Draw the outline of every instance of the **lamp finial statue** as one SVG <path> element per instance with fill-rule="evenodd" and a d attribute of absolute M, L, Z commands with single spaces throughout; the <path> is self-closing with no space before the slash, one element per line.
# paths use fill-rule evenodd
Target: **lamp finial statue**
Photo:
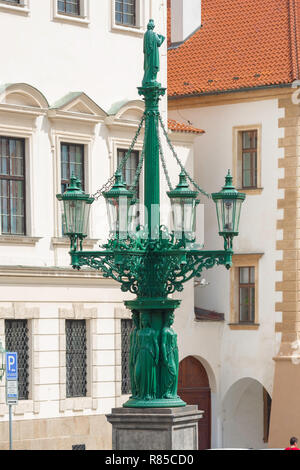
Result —
<path fill-rule="evenodd" d="M 160 69 L 159 47 L 164 43 L 165 37 L 161 35 L 154 32 L 155 25 L 153 19 L 150 19 L 147 27 L 147 31 L 144 36 L 144 70 L 145 72 L 142 84 L 144 86 L 142 87 L 157 86 L 158 82 L 156 81 L 157 75 Z"/>

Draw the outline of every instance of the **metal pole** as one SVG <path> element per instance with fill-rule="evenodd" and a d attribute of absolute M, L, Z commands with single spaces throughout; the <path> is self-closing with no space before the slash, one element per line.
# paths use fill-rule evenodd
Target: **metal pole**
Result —
<path fill-rule="evenodd" d="M 9 450 L 12 450 L 12 405 L 9 405 Z"/>

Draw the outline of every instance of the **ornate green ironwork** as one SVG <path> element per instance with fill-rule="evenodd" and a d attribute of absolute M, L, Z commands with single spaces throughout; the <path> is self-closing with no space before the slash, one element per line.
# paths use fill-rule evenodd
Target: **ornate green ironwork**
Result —
<path fill-rule="evenodd" d="M 79 247 L 74 241 L 75 234 L 68 234 L 71 241 L 71 263 L 74 269 L 80 269 L 85 266 L 101 271 L 102 275 L 119 283 L 122 291 L 136 295 L 136 299 L 125 302 L 126 307 L 131 310 L 134 328 L 130 336 L 130 344 L 129 371 L 132 395 L 124 407 L 180 407 L 186 405 L 177 394 L 178 368 L 178 355 L 177 336 L 172 328 L 175 309 L 179 307 L 181 301 L 168 297 L 183 290 L 184 284 L 194 277 L 200 277 L 203 270 L 221 265 L 229 269 L 232 264 L 232 244 L 226 244 L 223 251 L 205 251 L 199 248 L 190 237 L 179 237 L 175 232 L 169 233 L 165 227 L 160 225 L 159 209 L 160 201 L 160 160 L 161 158 L 170 191 L 169 195 L 175 204 L 190 205 L 194 211 L 197 204 L 196 197 L 201 193 L 208 196 L 188 174 L 178 157 L 168 137 L 159 112 L 159 101 L 166 91 L 156 80 L 159 69 L 159 58 L 158 49 L 164 41 L 164 37 L 154 33 L 154 21 L 150 20 L 144 42 L 144 51 L 145 57 L 143 86 L 137 89 L 145 102 L 145 112 L 137 133 L 125 158 L 129 157 L 144 122 L 145 131 L 142 161 L 139 166 L 130 193 L 131 200 L 144 162 L 144 202 L 148 215 L 148 223 L 144 228 L 139 226 L 136 232 L 127 234 L 124 238 L 115 233 L 99 251 L 82 251 L 82 238 Z M 162 153 L 162 148 L 159 136 L 159 123 L 161 125 L 170 147 L 181 169 L 180 184 L 173 190 Z M 105 186 L 93 196 L 97 197 L 103 194 L 115 207 L 119 208 L 119 197 L 125 196 L 124 187 L 120 188 L 118 170 Z M 226 189 L 221 192 L 223 196 L 214 195 L 216 200 L 227 200 L 233 190 L 228 179 Z M 197 191 L 189 190 L 187 178 Z M 237 200 L 243 200 L 236 191 L 233 196 Z M 227 231 L 226 236 L 236 236 Z M 109 190 L 104 194 L 104 188 Z"/>

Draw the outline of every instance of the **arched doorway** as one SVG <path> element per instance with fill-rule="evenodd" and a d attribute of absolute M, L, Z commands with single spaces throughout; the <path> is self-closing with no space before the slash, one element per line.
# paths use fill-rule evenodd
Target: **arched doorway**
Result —
<path fill-rule="evenodd" d="M 208 449 L 211 447 L 211 392 L 207 373 L 203 365 L 198 360 L 191 356 L 189 356 L 180 362 L 179 370 L 178 395 L 188 404 L 197 405 L 199 410 L 204 411 L 204 417 L 199 421 L 198 430 L 198 445 L 199 450 Z"/>
<path fill-rule="evenodd" d="M 232 384 L 225 395 L 222 406 L 223 408 L 223 421 L 222 425 L 223 431 L 223 447 L 232 448 L 243 448 L 262 449 L 267 447 L 268 440 L 271 404 L 271 398 L 267 391 L 260 382 L 255 379 L 249 377 L 245 377 Z"/>

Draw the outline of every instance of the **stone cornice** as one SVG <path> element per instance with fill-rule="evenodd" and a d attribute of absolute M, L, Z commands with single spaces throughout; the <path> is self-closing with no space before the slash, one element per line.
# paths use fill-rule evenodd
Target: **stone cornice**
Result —
<path fill-rule="evenodd" d="M 58 283 L 61 284 L 65 281 L 67 283 L 84 283 L 84 285 L 89 284 L 102 286 L 107 285 L 114 286 L 118 284 L 110 279 L 106 279 L 98 272 L 93 270 L 85 269 L 78 271 L 71 268 L 44 267 L 24 266 L 0 266 L 0 283 L 14 283 L 18 281 L 31 283 L 32 282 L 36 284 L 37 282 L 54 284 Z"/>
<path fill-rule="evenodd" d="M 169 111 L 181 108 L 194 108 L 214 106 L 247 102 L 270 99 L 276 99 L 296 91 L 290 87 L 281 88 L 271 87 L 266 89 L 253 89 L 245 91 L 232 92 L 216 94 L 185 97 L 169 98 L 168 101 L 168 107 Z"/>

